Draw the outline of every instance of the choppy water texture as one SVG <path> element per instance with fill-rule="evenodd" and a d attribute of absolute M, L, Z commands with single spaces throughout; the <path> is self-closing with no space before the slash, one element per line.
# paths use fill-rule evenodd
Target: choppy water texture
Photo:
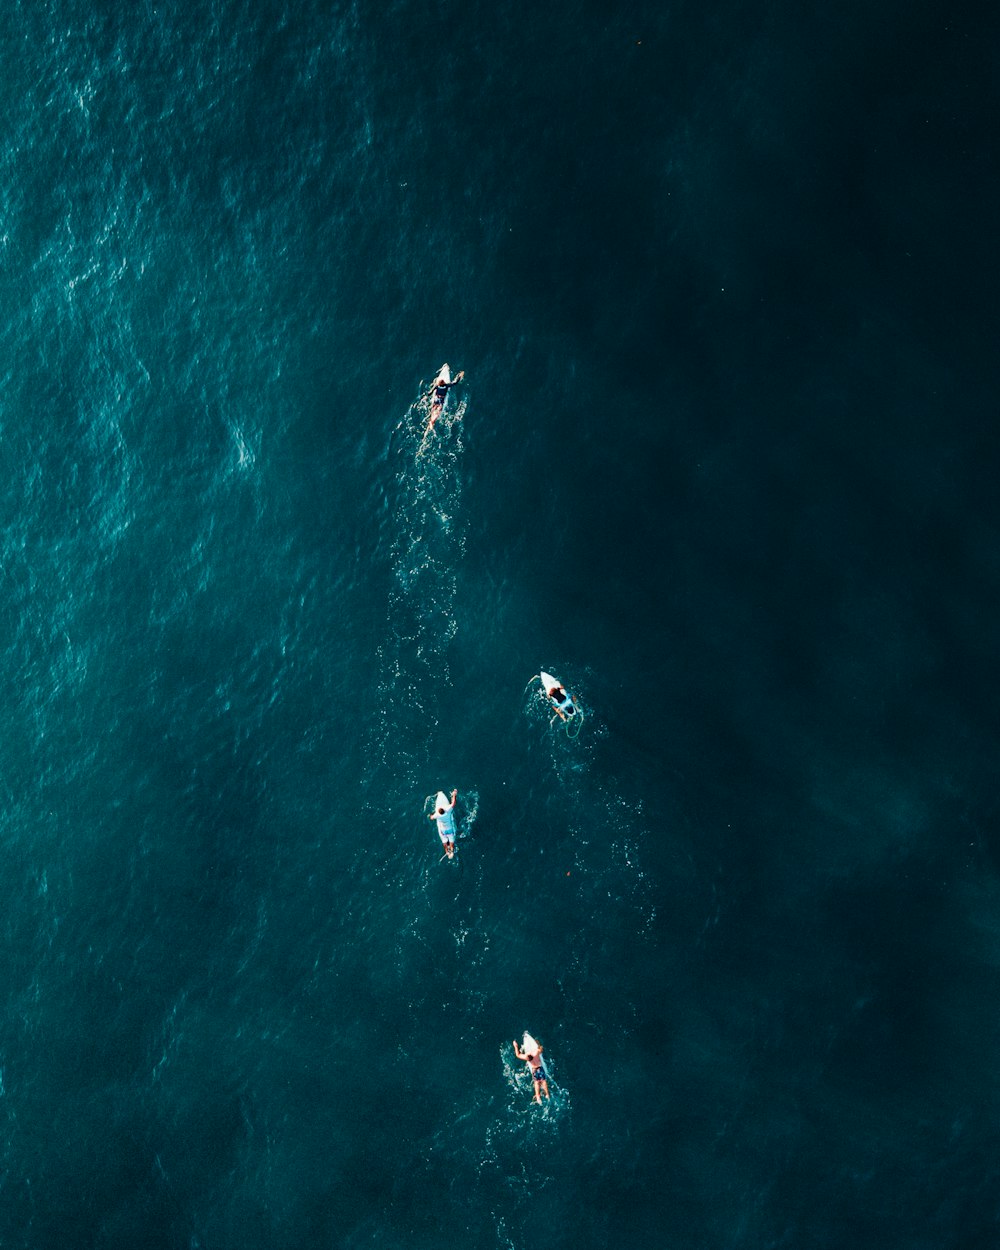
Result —
<path fill-rule="evenodd" d="M 895 3 L 845 7 L 416 5 L 13 3 L 2 12 L 0 530 L 3 763 L 0 773 L 0 1242 L 5 1247 L 611 1247 L 969 1248 L 996 1244 L 1000 925 L 995 648 L 1000 532 L 996 495 L 994 18 Z M 561 677 L 587 712 L 573 741 L 525 685 L 542 666 Z M 445 358 L 468 377 L 426 445 L 419 390 Z M 556 1097 L 539 1110 L 510 1041 L 527 1028 L 544 1042 Z M 425 796 L 458 787 L 463 836 L 455 863 L 443 862 Z"/>

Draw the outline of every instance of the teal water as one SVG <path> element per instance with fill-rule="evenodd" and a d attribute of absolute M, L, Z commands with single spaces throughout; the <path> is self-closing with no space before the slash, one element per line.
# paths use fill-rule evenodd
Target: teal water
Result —
<path fill-rule="evenodd" d="M 1000 956 L 993 619 L 1000 576 L 995 434 L 992 20 L 892 4 L 813 13 L 796 8 L 390 5 L 87 6 L 59 1 L 4 10 L 0 457 L 3 766 L 0 772 L 0 1243 L 5 1247 L 606 1247 L 980 1247 L 997 1239 L 995 988 Z M 561 676 L 587 709 L 581 736 L 571 741 L 524 687 L 541 666 Z M 445 358 L 468 379 L 424 451 L 418 390 Z M 443 863 L 424 799 L 456 786 L 464 835 L 456 864 Z M 545 1044 L 556 1097 L 540 1110 L 509 1043 L 526 1028 Z"/>

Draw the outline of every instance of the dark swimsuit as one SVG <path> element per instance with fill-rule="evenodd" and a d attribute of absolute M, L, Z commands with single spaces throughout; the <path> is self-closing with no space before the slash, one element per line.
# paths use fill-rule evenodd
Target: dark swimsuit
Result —
<path fill-rule="evenodd" d="M 571 698 L 568 693 L 564 693 L 562 701 L 558 701 L 550 695 L 550 699 L 555 707 L 569 716 L 575 714 L 575 708 Z"/>
<path fill-rule="evenodd" d="M 451 383 L 441 383 L 436 386 L 434 390 L 432 406 L 443 408 L 447 395 L 448 389 L 457 384 L 453 382 Z"/>

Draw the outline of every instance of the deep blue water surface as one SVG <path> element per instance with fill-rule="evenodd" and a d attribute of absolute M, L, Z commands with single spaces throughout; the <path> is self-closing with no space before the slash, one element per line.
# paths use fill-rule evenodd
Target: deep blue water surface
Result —
<path fill-rule="evenodd" d="M 158 3 L 10 2 L 0 16 L 0 575 L 0 1245 L 7 1248 L 588 1248 L 969 1250 L 997 1245 L 1000 927 L 997 428 L 996 21 L 924 3 L 633 5 Z M 552 725 L 527 682 L 543 667 L 563 678 L 587 713 L 578 739 Z M 428 442 L 417 394 L 445 358 L 468 376 Z M 425 797 L 457 786 L 464 837 L 456 863 L 442 863 Z M 557 1096 L 539 1110 L 510 1040 L 527 1028 L 544 1042 Z"/>

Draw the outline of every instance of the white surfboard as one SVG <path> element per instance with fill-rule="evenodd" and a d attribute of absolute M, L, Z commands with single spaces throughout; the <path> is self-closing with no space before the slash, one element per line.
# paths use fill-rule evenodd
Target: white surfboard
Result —
<path fill-rule="evenodd" d="M 442 791 L 438 791 L 434 805 L 434 812 L 437 830 L 442 842 L 449 841 L 455 842 L 457 838 L 457 829 L 454 816 L 454 810 L 451 806 L 451 800 Z M 444 815 L 439 814 L 441 808 L 445 809 Z"/>
<path fill-rule="evenodd" d="M 526 1055 L 530 1056 L 538 1054 L 541 1062 L 541 1069 L 547 1081 L 552 1080 L 539 1044 L 526 1030 L 523 1035 L 522 1048 Z"/>
<path fill-rule="evenodd" d="M 576 712 L 576 702 L 559 680 L 552 675 L 542 671 L 540 675 L 543 691 L 554 707 L 558 707 L 562 710 L 567 710 L 567 705 Z M 565 701 L 558 704 L 551 697 L 550 690 L 559 687 L 565 691 Z"/>
<path fill-rule="evenodd" d="M 439 382 L 449 383 L 452 381 L 449 363 L 445 363 L 441 367 L 435 379 L 435 385 Z"/>

